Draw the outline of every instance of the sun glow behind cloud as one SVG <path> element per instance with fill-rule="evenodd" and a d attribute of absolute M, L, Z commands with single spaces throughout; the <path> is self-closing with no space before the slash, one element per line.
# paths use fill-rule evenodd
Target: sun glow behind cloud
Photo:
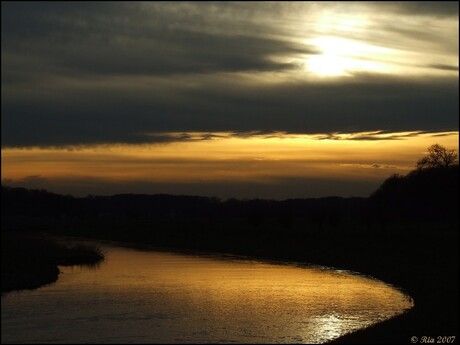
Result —
<path fill-rule="evenodd" d="M 396 54 L 389 49 L 373 46 L 348 39 L 330 36 L 322 36 L 308 40 L 307 43 L 318 48 L 321 52 L 321 54 L 309 56 L 306 62 L 308 70 L 314 74 L 321 76 L 335 76 L 348 75 L 358 72 L 370 72 L 387 73 L 391 72 L 391 67 L 389 64 L 377 61 L 384 55 Z"/>
<path fill-rule="evenodd" d="M 312 76 L 323 77 L 349 77 L 356 73 L 380 73 L 396 75 L 400 74 L 415 75 L 443 75 L 455 73 L 455 69 L 434 68 L 441 59 L 446 66 L 458 66 L 458 44 L 457 55 L 446 55 L 435 42 L 426 42 L 424 36 L 416 37 L 410 37 L 415 33 L 420 22 L 425 22 L 431 28 L 433 37 L 448 37 L 450 29 L 458 24 L 449 23 L 446 19 L 445 24 L 434 23 L 426 18 L 421 17 L 414 19 L 400 17 L 401 30 L 395 26 L 393 17 L 384 13 L 379 13 L 364 4 L 327 6 L 321 7 L 314 11 L 304 20 L 309 25 L 301 32 L 308 32 L 308 38 L 304 40 L 305 44 L 320 53 L 305 56 L 304 67 Z M 404 34 L 392 41 L 385 38 L 384 29 Z M 433 47 L 427 50 L 427 44 Z M 374 38 L 381 37 L 379 41 Z M 420 44 L 425 41 L 425 45 Z"/>

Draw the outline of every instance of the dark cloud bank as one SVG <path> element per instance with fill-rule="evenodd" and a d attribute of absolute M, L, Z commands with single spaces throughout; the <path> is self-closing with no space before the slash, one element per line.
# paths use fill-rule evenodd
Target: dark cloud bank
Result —
<path fill-rule="evenodd" d="M 358 79 L 348 83 L 310 84 L 301 83 L 293 85 L 273 87 L 242 87 L 238 89 L 208 89 L 204 86 L 164 98 L 153 93 L 144 96 L 128 89 L 122 91 L 110 90 L 74 90 L 56 89 L 43 97 L 25 96 L 2 100 L 2 144 L 6 146 L 37 145 L 81 144 L 111 142 L 139 143 L 146 142 L 164 142 L 165 137 L 148 134 L 167 131 L 251 131 L 263 129 L 300 133 L 354 132 L 376 130 L 398 131 L 411 130 L 433 131 L 458 130 L 458 84 L 456 80 L 432 80 L 428 83 L 390 78 L 375 77 Z"/>
<path fill-rule="evenodd" d="M 276 17 L 276 12 L 256 5 L 226 4 L 153 3 L 147 10 L 138 3 L 2 3 L 2 147 L 122 143 L 168 142 L 168 137 L 150 133 L 200 131 L 206 132 L 227 131 L 244 132 L 265 130 L 304 133 L 356 132 L 377 130 L 394 131 L 458 131 L 458 77 L 430 78 L 414 78 L 364 74 L 342 79 L 312 82 L 299 79 L 280 84 L 248 83 L 234 73 L 302 71 L 299 65 L 291 56 L 317 54 L 315 48 L 278 37 L 271 26 L 256 18 Z M 395 11 L 444 17 L 458 15 L 458 5 L 412 3 L 386 6 Z M 434 68 L 445 70 L 459 70 L 456 66 L 435 63 Z M 282 63 L 273 57 L 283 57 Z"/>

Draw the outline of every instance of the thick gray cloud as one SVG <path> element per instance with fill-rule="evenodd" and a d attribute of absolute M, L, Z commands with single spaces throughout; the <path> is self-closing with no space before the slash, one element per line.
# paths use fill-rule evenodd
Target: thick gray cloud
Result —
<path fill-rule="evenodd" d="M 457 66 L 442 64 L 431 64 L 433 65 L 429 65 L 429 67 L 438 69 L 442 70 L 457 71 L 459 70 L 459 67 Z"/>
<path fill-rule="evenodd" d="M 145 142 L 165 142 L 167 138 L 150 133 L 176 131 L 244 131 L 265 130 L 307 133 L 355 132 L 374 130 L 401 131 L 441 131 L 458 129 L 458 81 L 454 78 L 432 79 L 429 83 L 398 78 L 364 75 L 346 82 L 340 81 L 324 83 L 297 83 L 286 85 L 258 87 L 241 85 L 230 88 L 216 84 L 212 90 L 205 85 L 184 90 L 164 97 L 153 90 L 142 95 L 135 87 L 118 90 L 94 87 L 82 90 L 69 87 L 44 90 L 43 94 L 25 95 L 21 89 L 8 95 L 2 103 L 2 138 L 3 146 L 78 144 L 114 142 L 140 143 Z"/>
<path fill-rule="evenodd" d="M 42 73 L 105 75 L 121 74 L 162 75 L 193 73 L 278 70 L 293 68 L 296 64 L 274 62 L 269 59 L 272 55 L 316 54 L 316 50 L 307 46 L 269 37 L 261 37 L 242 30 L 232 30 L 232 24 L 226 25 L 226 30 L 211 30 L 210 23 L 203 22 L 206 11 L 199 18 L 195 13 L 189 16 L 196 19 L 187 25 L 183 21 L 190 9 L 179 4 L 170 4 L 171 9 L 177 7 L 177 11 L 167 17 L 169 8 L 162 6 L 151 6 L 143 11 L 139 4 L 113 3 L 7 3 L 3 10 L 2 21 L 2 50 L 7 81 L 15 80 L 11 76 L 15 68 L 11 68 L 19 56 L 25 55 L 31 64 L 27 72 L 30 77 Z"/>
<path fill-rule="evenodd" d="M 288 14 L 304 11 L 307 15 L 324 5 L 317 3 L 188 3 L 60 2 L 2 2 L 2 109 L 1 130 L 3 147 L 19 146 L 78 145 L 97 143 L 122 143 L 165 142 L 191 139 L 184 136 L 172 136 L 161 132 L 207 132 L 230 131 L 242 134 L 264 131 L 283 131 L 297 133 L 325 133 L 381 130 L 390 131 L 435 131 L 458 130 L 458 76 L 424 78 L 387 76 L 375 74 L 357 74 L 350 78 L 312 81 L 295 78 L 283 83 L 269 83 L 270 73 L 303 73 L 298 58 L 320 53 L 317 49 L 288 36 L 296 27 L 289 23 Z M 366 3 L 383 11 L 436 18 L 458 17 L 458 3 L 410 3 Z M 416 28 L 387 26 L 377 33 L 385 39 L 385 45 L 392 44 L 388 32 L 415 40 L 432 41 L 442 47 L 449 47 L 448 41 L 439 40 L 440 32 L 417 32 Z M 433 61 L 425 66 L 442 71 L 458 71 L 458 67 L 439 61 Z M 244 78 L 257 73 L 264 75 L 265 81 L 256 84 Z M 358 4 L 339 4 L 335 6 L 363 6 Z"/>
<path fill-rule="evenodd" d="M 396 11 L 401 12 L 412 15 L 423 15 L 439 17 L 452 16 L 458 16 L 459 10 L 459 5 L 457 1 L 407 1 L 385 2 L 381 2 L 379 1 L 374 3 L 378 6 L 382 6 L 384 10 L 385 9 L 392 9 Z"/>

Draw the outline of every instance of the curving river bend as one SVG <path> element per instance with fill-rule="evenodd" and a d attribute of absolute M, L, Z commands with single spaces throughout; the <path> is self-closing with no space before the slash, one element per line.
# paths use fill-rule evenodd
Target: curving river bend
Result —
<path fill-rule="evenodd" d="M 165 252 L 134 250 L 103 244 L 106 260 L 97 267 L 59 267 L 63 272 L 56 283 L 35 290 L 9 293 L 2 297 L 1 342 L 8 343 L 323 343 L 350 332 L 384 320 L 399 314 L 413 306 L 409 298 L 401 292 L 382 282 L 342 271 L 271 264 L 250 260 L 196 256 Z"/>

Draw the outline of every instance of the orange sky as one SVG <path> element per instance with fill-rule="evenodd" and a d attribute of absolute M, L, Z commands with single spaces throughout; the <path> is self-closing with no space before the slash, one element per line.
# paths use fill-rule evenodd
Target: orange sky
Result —
<path fill-rule="evenodd" d="M 193 139 L 199 137 L 200 133 L 189 133 L 190 141 L 142 145 L 107 145 L 59 148 L 38 148 L 18 149 L 10 148 L 2 150 L 2 181 L 8 183 L 39 182 L 47 187 L 53 181 L 61 181 L 59 192 L 65 192 L 65 181 L 90 179 L 114 183 L 142 182 L 159 184 L 170 183 L 190 184 L 197 183 L 263 183 L 267 185 L 280 184 L 279 179 L 336 179 L 359 182 L 370 181 L 377 185 L 393 173 L 405 174 L 414 168 L 416 162 L 431 144 L 438 143 L 447 147 L 458 149 L 458 132 L 431 133 L 365 133 L 350 135 L 345 134 L 335 135 L 336 139 L 320 139 L 322 135 L 299 135 L 285 134 L 252 136 L 247 138 L 236 137 L 226 133 L 218 133 L 219 139 L 205 140 Z M 373 190 L 356 190 L 356 195 L 368 195 Z M 367 138 L 353 140 L 349 138 L 362 136 Z M 84 195 L 89 191 L 83 189 L 79 192 Z M 148 189 L 144 192 L 156 192 Z"/>

